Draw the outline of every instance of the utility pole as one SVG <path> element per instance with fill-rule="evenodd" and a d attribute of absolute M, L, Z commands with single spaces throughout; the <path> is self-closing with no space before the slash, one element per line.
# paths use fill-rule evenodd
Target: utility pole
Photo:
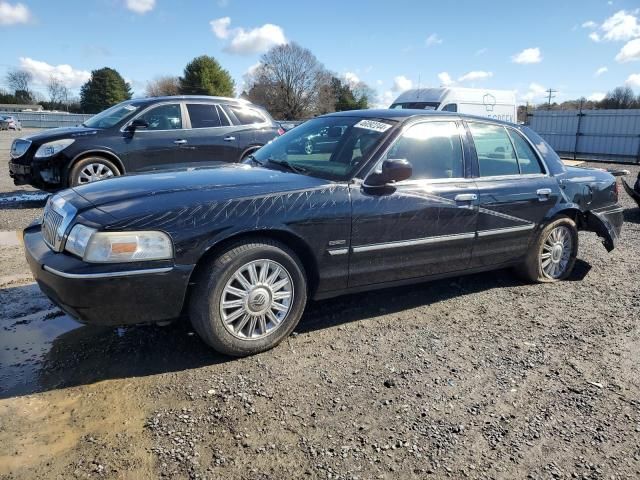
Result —
<path fill-rule="evenodd" d="M 548 93 L 548 108 L 550 111 L 551 107 L 551 102 L 552 98 L 556 98 L 554 94 L 558 91 L 550 88 L 547 91 L 546 89 L 546 93 Z"/>

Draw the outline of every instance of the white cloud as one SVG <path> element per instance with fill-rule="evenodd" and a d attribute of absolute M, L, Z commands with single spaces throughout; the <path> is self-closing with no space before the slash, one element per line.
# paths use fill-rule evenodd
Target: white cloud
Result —
<path fill-rule="evenodd" d="M 481 71 L 471 71 L 457 79 L 461 82 L 485 80 L 493 76 L 493 72 Z"/>
<path fill-rule="evenodd" d="M 592 29 L 597 28 L 598 24 L 593 21 L 590 20 L 585 22 L 581 25 L 582 27 L 583 28 Z"/>
<path fill-rule="evenodd" d="M 538 83 L 532 82 L 529 86 L 527 93 L 522 96 L 522 100 L 525 101 L 532 102 L 536 100 L 540 100 L 546 96 L 546 88 Z"/>
<path fill-rule="evenodd" d="M 54 66 L 42 61 L 35 60 L 28 57 L 20 57 L 20 68 L 33 74 L 34 83 L 42 85 L 47 85 L 52 76 L 71 88 L 78 88 L 88 80 L 91 75 L 89 71 L 75 69 L 66 64 L 62 64 Z"/>
<path fill-rule="evenodd" d="M 390 90 L 387 90 L 382 93 L 379 98 L 379 102 L 375 105 L 378 108 L 388 108 L 393 102 L 397 97 L 397 94 Z"/>
<path fill-rule="evenodd" d="M 25 23 L 29 22 L 31 19 L 31 14 L 28 8 L 20 2 L 14 5 L 0 0 L 0 25 L 11 25 Z"/>
<path fill-rule="evenodd" d="M 360 79 L 355 73 L 351 72 L 346 72 L 343 76 L 347 83 L 351 84 L 352 85 L 358 84 L 360 81 Z"/>
<path fill-rule="evenodd" d="M 425 42 L 427 47 L 438 45 L 443 43 L 443 40 L 436 34 L 438 33 L 432 33 L 432 34 L 428 36 Z"/>
<path fill-rule="evenodd" d="M 529 48 L 525 49 L 512 57 L 512 62 L 520 64 L 529 64 L 540 63 L 542 60 L 540 49 L 536 47 L 537 48 Z"/>
<path fill-rule="evenodd" d="M 631 87 L 640 89 L 640 73 L 636 73 L 638 74 L 631 74 L 627 79 L 625 82 L 626 85 Z"/>
<path fill-rule="evenodd" d="M 640 38 L 627 42 L 620 51 L 615 58 L 617 62 L 623 63 L 640 60 Z"/>
<path fill-rule="evenodd" d="M 393 92 L 402 92 L 411 89 L 413 86 L 413 82 L 409 79 L 403 75 L 394 77 L 394 83 L 392 89 Z"/>
<path fill-rule="evenodd" d="M 599 34 L 596 32 L 592 32 L 589 34 L 589 38 L 593 41 L 597 43 L 598 41 L 599 43 L 601 39 Z"/>
<path fill-rule="evenodd" d="M 140 14 L 144 14 L 152 10 L 155 6 L 155 0 L 126 0 L 126 7 L 130 10 L 136 13 Z"/>
<path fill-rule="evenodd" d="M 210 24 L 213 32 L 216 37 L 222 39 L 226 39 L 230 33 L 228 29 L 231 22 L 230 17 L 221 17 L 223 18 L 216 19 L 211 21 Z"/>
<path fill-rule="evenodd" d="M 590 95 L 587 98 L 588 101 L 596 102 L 600 102 L 601 101 L 605 98 L 606 94 L 602 92 L 595 92 Z"/>
<path fill-rule="evenodd" d="M 265 24 L 259 27 L 253 29 L 247 30 L 241 27 L 230 29 L 231 19 L 227 17 L 212 20 L 210 24 L 213 32 L 216 37 L 222 39 L 230 39 L 230 42 L 225 46 L 224 50 L 230 53 L 246 55 L 264 52 L 275 46 L 279 45 L 286 44 L 287 40 L 281 27 L 273 24 Z"/>
<path fill-rule="evenodd" d="M 636 16 L 623 10 L 620 10 L 603 22 L 601 29 L 604 33 L 603 39 L 611 41 L 623 41 L 640 36 L 640 25 Z"/>
<path fill-rule="evenodd" d="M 598 77 L 599 76 L 607 72 L 608 72 L 608 68 L 605 66 L 598 68 L 594 74 L 594 76 Z"/>
<path fill-rule="evenodd" d="M 449 86 L 455 83 L 453 79 L 451 77 L 448 72 L 441 72 L 438 74 L 438 78 L 442 86 Z"/>

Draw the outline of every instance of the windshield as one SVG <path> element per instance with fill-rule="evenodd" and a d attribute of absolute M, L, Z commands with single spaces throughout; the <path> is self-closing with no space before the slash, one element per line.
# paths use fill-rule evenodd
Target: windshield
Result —
<path fill-rule="evenodd" d="M 253 158 L 267 168 L 287 169 L 300 173 L 336 181 L 349 179 L 354 172 L 389 132 L 395 122 L 387 119 L 363 119 L 359 117 L 324 117 L 310 120 L 291 130 L 263 147 L 254 154 Z"/>
<path fill-rule="evenodd" d="M 431 110 L 435 110 L 439 107 L 440 103 L 436 102 L 407 102 L 403 103 L 395 103 L 391 105 L 390 109 L 414 109 Z"/>
<path fill-rule="evenodd" d="M 110 108 L 92 117 L 83 124 L 85 126 L 91 128 L 97 128 L 101 129 L 113 127 L 121 121 L 129 117 L 138 110 L 139 106 L 135 104 L 127 103 L 121 103 Z"/>

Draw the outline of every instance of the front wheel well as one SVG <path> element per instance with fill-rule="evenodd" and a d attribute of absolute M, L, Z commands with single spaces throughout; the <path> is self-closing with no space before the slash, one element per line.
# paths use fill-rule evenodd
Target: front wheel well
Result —
<path fill-rule="evenodd" d="M 193 288 L 198 280 L 199 274 L 206 266 L 210 262 L 219 256 L 222 252 L 239 243 L 259 242 L 261 240 L 275 240 L 285 245 L 295 253 L 302 264 L 304 268 L 309 292 L 309 297 L 312 297 L 318 284 L 319 279 L 318 266 L 312 251 L 308 244 L 299 237 L 289 232 L 280 230 L 268 230 L 259 232 L 250 232 L 240 233 L 224 239 L 210 247 L 199 259 L 196 263 L 195 267 L 190 276 L 188 290 L 182 311 L 186 311 Z"/>
<path fill-rule="evenodd" d="M 70 162 L 67 168 L 67 172 L 70 172 L 76 163 L 84 159 L 91 157 L 101 157 L 110 161 L 115 164 L 119 171 L 121 175 L 125 173 L 125 169 L 123 164 L 121 160 L 115 155 L 111 153 L 103 151 L 88 151 L 78 155 Z"/>

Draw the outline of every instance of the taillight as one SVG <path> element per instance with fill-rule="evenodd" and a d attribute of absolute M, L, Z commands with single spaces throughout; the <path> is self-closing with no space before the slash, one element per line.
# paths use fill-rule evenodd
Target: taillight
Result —
<path fill-rule="evenodd" d="M 277 131 L 278 135 L 282 136 L 285 132 L 285 130 L 284 129 L 280 127 Z"/>

